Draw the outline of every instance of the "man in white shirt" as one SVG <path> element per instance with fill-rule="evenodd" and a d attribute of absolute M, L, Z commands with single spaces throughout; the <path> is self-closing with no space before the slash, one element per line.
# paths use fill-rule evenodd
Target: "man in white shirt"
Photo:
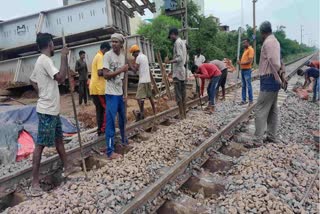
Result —
<path fill-rule="evenodd" d="M 138 45 L 133 45 L 130 49 L 129 51 L 133 56 L 135 59 L 135 64 L 129 67 L 135 72 L 138 72 L 139 76 L 139 80 L 138 87 L 136 95 L 136 99 L 137 99 L 140 111 L 137 117 L 137 121 L 144 119 L 144 101 L 147 97 L 149 99 L 153 110 L 153 113 L 156 114 L 156 111 L 154 101 L 152 97 L 151 79 L 148 59 L 147 56 L 140 52 L 140 49 Z"/>
<path fill-rule="evenodd" d="M 105 94 L 106 98 L 106 132 L 105 130 L 107 149 L 107 155 L 109 159 L 114 159 L 123 157 L 121 155 L 114 152 L 115 125 L 116 116 L 118 113 L 118 119 L 120 132 L 122 140 L 122 144 L 127 145 L 128 141 L 127 136 L 125 136 L 125 124 L 126 120 L 125 105 L 125 101 L 123 95 L 123 87 L 124 73 L 128 71 L 128 66 L 125 62 L 125 56 L 122 50 L 123 46 L 125 40 L 122 34 L 115 33 L 111 37 L 112 46 L 112 50 L 108 51 L 104 56 L 103 69 L 103 75 L 106 80 Z"/>
<path fill-rule="evenodd" d="M 173 58 L 172 60 L 166 59 L 165 62 L 167 64 L 172 64 L 173 66 L 172 71 L 173 69 L 173 79 L 174 85 L 175 97 L 179 110 L 180 119 L 186 119 L 186 88 L 185 84 L 186 76 L 186 71 L 185 67 L 187 55 L 186 43 L 182 41 L 182 40 L 179 36 L 179 32 L 177 28 L 170 28 L 168 38 L 174 43 L 173 52 Z"/>
<path fill-rule="evenodd" d="M 30 82 L 38 93 L 39 97 L 36 109 L 39 119 L 38 130 L 38 134 L 33 155 L 33 164 L 31 194 L 33 196 L 39 196 L 43 194 L 39 182 L 39 170 L 42 152 L 45 147 L 55 146 L 60 157 L 63 162 L 65 177 L 75 170 L 69 166 L 63 142 L 62 126 L 59 114 L 60 110 L 60 97 L 58 83 L 64 83 L 67 70 L 67 56 L 69 52 L 68 48 L 64 47 L 61 51 L 61 60 L 60 71 L 55 67 L 51 58 L 54 54 L 54 45 L 52 39 L 52 35 L 47 33 L 38 33 L 36 41 L 41 54 L 37 60 L 33 71 L 30 78 Z"/>
<path fill-rule="evenodd" d="M 198 66 L 198 67 L 204 63 L 205 63 L 206 59 L 205 58 L 201 53 L 201 49 L 199 47 L 196 51 L 196 55 L 194 57 L 194 64 Z"/>

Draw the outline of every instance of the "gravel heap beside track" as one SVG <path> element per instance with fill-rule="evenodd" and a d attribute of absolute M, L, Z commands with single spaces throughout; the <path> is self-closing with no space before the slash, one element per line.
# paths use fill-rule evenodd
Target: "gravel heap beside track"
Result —
<path fill-rule="evenodd" d="M 191 151 L 208 137 L 217 131 L 220 127 L 225 125 L 242 112 L 243 108 L 231 102 L 226 102 L 218 105 L 216 114 L 208 115 L 198 110 L 189 111 L 187 120 L 180 121 L 167 127 L 164 127 L 156 131 L 149 140 L 135 143 L 133 148 L 120 160 L 110 161 L 106 161 L 104 166 L 99 169 L 95 169 L 89 172 L 89 180 L 85 181 L 83 176 L 75 177 L 71 180 L 60 186 L 52 192 L 39 198 L 27 201 L 9 209 L 10 213 L 70 213 L 113 213 L 117 211 L 131 200 L 135 195 L 139 191 L 159 177 L 167 168 L 173 165 L 179 160 L 181 156 L 185 155 Z"/>

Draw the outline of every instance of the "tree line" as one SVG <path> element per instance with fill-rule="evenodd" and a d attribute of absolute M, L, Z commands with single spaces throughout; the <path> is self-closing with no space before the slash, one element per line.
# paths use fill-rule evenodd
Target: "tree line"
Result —
<path fill-rule="evenodd" d="M 188 24 L 189 28 L 198 28 L 198 30 L 190 30 L 188 43 L 189 45 L 189 52 L 190 56 L 194 55 L 197 48 L 201 48 L 203 54 L 208 60 L 217 59 L 230 58 L 234 63 L 236 62 L 238 39 L 238 31 L 225 32 L 220 30 L 218 25 L 211 16 L 207 17 L 198 14 L 198 7 L 193 1 L 189 0 L 188 7 Z M 172 17 L 166 16 L 164 11 L 162 11 L 162 15 L 155 18 L 151 23 L 139 25 L 138 34 L 142 35 L 150 39 L 153 43 L 156 51 L 160 51 L 162 57 L 171 56 L 172 52 L 172 46 L 171 41 L 167 38 L 169 28 L 174 27 L 181 28 L 181 17 Z M 288 55 L 311 52 L 316 49 L 313 47 L 309 47 L 303 44 L 299 44 L 296 40 L 292 40 L 286 37 L 285 26 L 279 26 L 274 29 L 274 34 L 277 38 L 281 46 L 281 53 L 282 57 L 287 57 Z M 242 30 L 241 38 L 248 38 L 253 44 L 253 28 L 247 24 L 245 29 Z M 259 63 L 260 53 L 262 43 L 262 39 L 259 30 L 257 29 L 256 34 L 257 46 L 256 44 L 257 52 L 256 50 L 257 63 Z"/>

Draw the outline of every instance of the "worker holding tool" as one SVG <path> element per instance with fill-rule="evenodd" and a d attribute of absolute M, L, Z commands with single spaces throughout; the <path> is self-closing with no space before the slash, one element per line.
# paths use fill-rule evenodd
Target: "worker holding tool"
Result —
<path fill-rule="evenodd" d="M 209 112 L 209 113 L 213 113 L 214 112 L 215 102 L 214 98 L 215 99 L 217 87 L 219 80 L 221 76 L 221 72 L 218 67 L 214 64 L 209 63 L 205 63 L 199 66 L 193 64 L 192 68 L 192 72 L 196 74 L 194 74 L 195 78 L 200 78 L 201 80 L 201 95 L 203 96 L 204 89 L 205 83 L 205 79 L 209 79 L 211 81 L 210 82 L 207 88 L 207 91 L 209 99 L 208 107 L 205 110 Z"/>
<path fill-rule="evenodd" d="M 300 76 L 305 76 L 305 81 L 303 87 L 304 88 L 306 88 L 311 82 L 311 78 L 310 80 L 311 76 L 314 80 L 315 81 L 313 87 L 313 102 L 317 102 L 315 101 L 319 100 L 319 83 L 320 79 L 319 74 L 319 69 L 318 69 L 314 67 L 310 67 L 304 71 L 301 69 L 298 70 L 297 73 Z"/>
<path fill-rule="evenodd" d="M 227 78 L 228 70 L 227 66 L 225 62 L 226 61 L 221 61 L 216 59 L 212 61 L 209 63 L 216 65 L 222 73 L 217 86 L 216 93 L 216 99 L 218 99 L 219 87 L 221 87 L 222 91 L 222 99 L 220 100 L 225 100 L 225 86 Z"/>
<path fill-rule="evenodd" d="M 251 82 L 252 64 L 254 57 L 254 50 L 250 44 L 248 39 L 244 39 L 243 42 L 244 51 L 241 58 L 241 61 L 236 62 L 240 65 L 241 70 L 242 88 L 242 100 L 240 104 L 241 105 L 247 104 L 246 97 L 247 90 L 248 88 L 249 104 L 253 104 L 253 95 L 252 86 Z"/>
<path fill-rule="evenodd" d="M 135 63 L 134 65 L 130 65 L 131 69 L 135 72 L 138 72 L 139 76 L 139 80 L 138 87 L 136 95 L 136 99 L 137 99 L 140 111 L 137 116 L 136 121 L 138 121 L 144 119 L 144 101 L 147 97 L 149 99 L 151 104 L 154 115 L 156 114 L 156 110 L 154 101 L 152 95 L 151 80 L 150 73 L 149 64 L 147 56 L 140 52 L 140 49 L 138 45 L 133 45 L 130 49 L 129 51 L 135 59 Z"/>
<path fill-rule="evenodd" d="M 105 94 L 105 88 L 106 82 L 103 76 L 103 71 L 102 73 L 103 65 L 103 57 L 111 48 L 110 44 L 108 42 L 104 42 L 100 45 L 100 49 L 98 52 L 95 56 L 92 62 L 91 77 L 89 87 L 90 94 L 92 97 L 93 102 L 95 106 L 96 111 L 97 131 L 98 136 L 102 135 L 105 131 L 106 123 L 106 115 L 105 111 L 106 107 Z"/>
<path fill-rule="evenodd" d="M 186 117 L 186 85 L 185 87 L 186 74 L 185 65 L 187 57 L 186 58 L 187 52 L 186 45 L 179 36 L 179 33 L 177 28 L 172 28 L 169 32 L 168 38 L 173 42 L 174 42 L 173 55 L 173 59 L 171 60 L 170 61 L 167 57 L 164 63 L 169 64 L 173 63 L 173 77 L 175 96 L 177 104 L 179 108 L 180 119 L 185 119 Z"/>
<path fill-rule="evenodd" d="M 106 80 L 105 96 L 106 98 L 106 116 L 107 120 L 106 127 L 106 133 L 107 155 L 109 159 L 114 159 L 123 157 L 121 155 L 114 152 L 115 128 L 116 115 L 118 114 L 119 127 L 123 145 L 128 145 L 128 140 L 126 135 L 125 137 L 125 125 L 126 121 L 125 106 L 125 100 L 123 87 L 124 75 L 128 70 L 128 64 L 125 64 L 125 55 L 123 52 L 123 47 L 125 40 L 124 35 L 117 33 L 111 35 L 112 49 L 105 54 L 103 64 L 103 75 Z"/>
<path fill-rule="evenodd" d="M 66 46 L 61 51 L 61 60 L 60 71 L 55 67 L 51 58 L 54 54 L 54 46 L 51 33 L 39 33 L 37 36 L 36 42 L 41 53 L 37 60 L 33 71 L 30 78 L 30 81 L 32 85 L 38 93 L 39 97 L 36 109 L 39 119 L 38 130 L 38 134 L 33 155 L 32 185 L 30 190 L 32 196 L 39 196 L 43 194 L 43 192 L 40 187 L 39 180 L 39 171 L 42 153 L 44 148 L 47 147 L 55 146 L 60 157 L 64 165 L 64 175 L 67 176 L 78 169 L 71 167 L 70 162 L 68 162 L 63 142 L 63 137 L 61 121 L 59 116 L 60 110 L 60 97 L 58 84 L 64 83 L 66 76 L 68 67 L 67 58 L 69 50 Z"/>
<path fill-rule="evenodd" d="M 80 57 L 76 62 L 75 66 L 75 70 L 79 75 L 79 90 L 78 88 L 79 94 L 79 105 L 82 105 L 82 101 L 84 101 L 85 105 L 87 105 L 87 93 L 88 89 L 87 86 L 88 74 L 88 70 L 87 65 L 85 59 L 85 51 L 81 50 L 80 52 L 79 50 L 79 57 Z"/>

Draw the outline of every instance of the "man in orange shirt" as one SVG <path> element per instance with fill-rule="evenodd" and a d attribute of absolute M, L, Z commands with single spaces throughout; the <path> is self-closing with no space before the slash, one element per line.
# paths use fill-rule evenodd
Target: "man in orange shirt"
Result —
<path fill-rule="evenodd" d="M 238 61 L 238 65 L 239 64 L 241 69 L 242 83 L 242 100 L 240 104 L 241 105 L 245 104 L 247 103 L 246 98 L 246 93 L 248 87 L 249 104 L 252 104 L 253 100 L 253 95 L 251 81 L 251 77 L 252 69 L 251 71 L 252 66 L 252 62 L 254 57 L 254 50 L 251 45 L 250 47 L 249 39 L 244 39 L 243 42 L 244 49 L 245 49 L 241 58 L 241 61 Z"/>

